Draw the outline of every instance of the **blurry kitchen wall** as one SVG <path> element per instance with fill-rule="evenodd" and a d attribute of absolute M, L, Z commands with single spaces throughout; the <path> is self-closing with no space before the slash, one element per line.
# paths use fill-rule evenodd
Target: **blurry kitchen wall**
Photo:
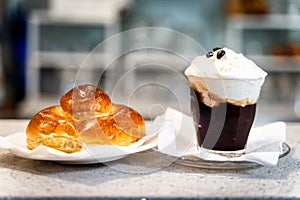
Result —
<path fill-rule="evenodd" d="M 299 101 L 300 59 L 300 1 L 294 0 L 287 0 L 283 1 L 279 0 L 252 0 L 248 1 L 236 0 L 232 0 L 227 2 L 226 10 L 227 14 L 226 21 L 226 45 L 240 52 L 242 52 L 248 57 L 254 61 L 268 73 L 265 83 L 262 90 L 260 100 L 258 106 L 258 114 L 256 119 L 261 122 L 266 122 L 279 120 L 294 121 L 299 121 L 300 113 Z"/>
<path fill-rule="evenodd" d="M 153 0 L 149 1 L 141 0 L 135 0 L 130 12 L 124 17 L 123 25 L 123 29 L 127 30 L 128 29 L 140 27 L 164 27 L 176 30 L 189 36 L 201 44 L 205 48 L 209 49 L 214 47 L 216 45 L 224 45 L 224 30 L 226 22 L 224 18 L 225 17 L 224 8 L 224 0 L 189 0 L 185 1 L 179 0 Z"/>
<path fill-rule="evenodd" d="M 25 77 L 26 43 L 26 17 L 30 10 L 34 8 L 38 9 L 47 7 L 47 2 L 43 0 L 21 1 L 15 0 L 0 0 L 0 50 L 1 54 L 0 59 L 0 75 L 2 72 L 2 77 L 0 76 L 1 101 L 0 102 L 0 118 L 14 118 L 16 106 L 24 97 L 25 91 Z"/>
<path fill-rule="evenodd" d="M 298 0 L 145 0 L 117 0 L 113 1 L 89 0 L 0 0 L 0 51 L 2 55 L 0 59 L 0 118 L 29 118 L 41 108 L 59 103 L 59 97 L 74 85 L 74 81 L 78 70 L 91 50 L 104 40 L 117 33 L 135 28 L 146 27 L 161 27 L 173 29 L 189 36 L 201 45 L 208 51 L 216 46 L 227 46 L 245 54 L 256 62 L 269 73 L 261 97 L 261 101 L 258 107 L 260 121 L 268 121 L 281 120 L 298 121 L 300 116 L 299 51 L 300 34 L 299 15 L 300 5 Z M 89 56 L 88 62 L 84 63 L 86 70 L 82 72 L 85 79 L 93 80 L 99 78 L 98 85 L 110 92 L 112 87 L 120 78 L 129 64 L 136 68 L 134 76 L 136 81 L 141 81 L 151 79 L 177 81 L 167 73 L 163 72 L 157 63 L 138 68 L 148 61 L 139 54 L 131 54 L 130 59 L 125 55 L 116 60 L 110 70 L 104 72 L 102 64 L 106 57 L 115 55 L 125 47 L 126 42 L 138 43 L 142 37 L 137 37 L 132 40 L 119 40 L 117 44 L 99 49 Z M 188 64 L 176 59 L 169 55 L 162 55 L 163 64 L 171 66 L 183 75 L 183 71 Z M 178 43 L 173 37 L 157 35 L 165 42 L 177 48 L 186 49 L 185 44 Z M 147 108 L 152 104 L 142 99 L 137 99 L 142 95 L 137 95 L 134 100 L 145 104 L 132 106 L 141 107 L 141 112 L 149 116 Z M 178 81 L 172 89 L 186 95 L 187 86 Z M 116 99 L 120 102 L 128 103 L 126 90 L 130 91 L 125 83 L 121 94 L 125 99 Z M 164 97 L 167 101 L 165 106 L 172 105 L 170 97 Z M 157 60 L 157 55 L 150 54 L 150 62 L 154 55 Z M 163 110 L 159 110 L 152 115 L 158 114 Z M 188 105 L 185 105 L 186 111 L 188 110 Z"/>
<path fill-rule="evenodd" d="M 136 0 L 124 15 L 122 22 L 122 30 L 130 30 L 135 28 L 152 27 L 160 27 L 167 28 L 175 31 L 160 30 L 153 31 L 153 33 L 141 32 L 133 39 L 129 41 L 124 39 L 122 47 L 125 48 L 129 45 L 143 46 L 151 41 L 159 44 L 172 52 L 164 52 L 152 49 L 138 50 L 127 55 L 123 56 L 123 76 L 119 79 L 120 85 L 124 85 L 123 89 L 122 98 L 116 98 L 117 102 L 127 104 L 139 110 L 146 119 L 153 119 L 155 116 L 163 113 L 167 107 L 171 107 L 189 114 L 189 86 L 184 75 L 184 70 L 189 64 L 186 59 L 174 54 L 178 51 L 180 55 L 186 55 L 190 56 L 198 50 L 193 49 L 192 40 L 197 43 L 205 49 L 210 49 L 217 45 L 223 46 L 224 38 L 223 31 L 225 26 L 224 15 L 223 2 L 218 0 L 212 1 L 205 0 L 201 1 L 192 0 L 184 1 L 177 0 L 173 1 L 156 0 L 150 1 Z M 185 34 L 186 38 L 180 37 L 176 31 Z M 214 13 L 218 13 L 216 18 Z M 205 50 L 200 53 L 207 52 Z M 114 92 L 119 94 L 121 92 Z"/>
<path fill-rule="evenodd" d="M 6 102 L 2 109 L 10 108 L 5 116 L 1 111 L 2 117 L 30 117 L 39 109 L 50 104 L 57 104 L 60 95 L 73 86 L 77 70 L 89 51 L 106 38 L 116 33 L 133 28 L 148 26 L 154 26 L 170 28 L 181 32 L 193 38 L 206 48 L 211 48 L 216 44 L 220 44 L 224 41 L 222 31 L 224 27 L 222 1 L 218 0 L 212 1 L 208 0 L 200 1 L 193 0 L 185 1 L 176 0 L 172 1 L 157 0 L 149 1 L 138 0 L 134 1 L 107 1 L 95 0 L 82 1 L 78 0 L 72 1 L 64 0 L 58 1 L 54 0 L 42 1 L 20 0 L 8 1 L 2 0 L 5 10 L 3 14 L 7 22 L 6 27 L 18 27 L 16 32 L 18 39 L 12 38 L 8 28 L 3 31 L 7 38 L 2 40 L 6 42 L 4 61 L 6 60 L 5 68 Z M 86 76 L 91 76 L 100 74 L 101 69 L 94 60 Z M 115 71 L 110 74 L 105 73 L 101 79 L 114 79 Z M 114 3 L 110 2 L 115 2 L 117 8 L 111 11 L 107 8 Z M 16 41 L 20 41 L 17 52 L 14 51 Z M 105 26 L 113 21 L 115 28 Z M 116 63 L 116 68 L 120 68 L 121 63 Z M 115 51 L 113 48 L 103 52 Z M 90 17 L 92 12 L 98 14 Z M 218 13 L 218 17 L 214 17 L 214 13 Z M 17 21 L 9 21 L 17 17 Z M 182 66 L 181 71 L 187 66 Z M 98 59 L 102 57 L 95 55 Z M 114 48 L 123 48 L 119 46 Z"/>
<path fill-rule="evenodd" d="M 121 31 L 119 27 L 119 13 L 127 4 L 128 0 L 113 0 L 108 2 L 95 0 L 88 0 L 84 1 L 76 0 L 72 1 L 68 0 L 50 0 L 42 2 L 38 1 L 15 0 L 17 1 L 4 1 L 5 5 L 4 17 L 7 22 L 3 31 L 7 37 L 2 40 L 7 44 L 4 57 L 7 61 L 5 65 L 6 71 L 6 84 L 7 88 L 6 103 L 2 107 L 8 111 L 6 117 L 30 117 L 40 109 L 47 106 L 59 103 L 59 97 L 74 85 L 76 74 L 81 64 L 94 47 L 100 43 L 106 38 Z M 102 70 L 101 62 L 104 57 L 117 51 L 120 47 L 118 45 L 105 47 L 99 54 L 92 56 L 96 59 L 86 64 L 88 68 L 86 76 L 93 76 L 95 70 Z M 17 22 L 11 22 L 10 18 L 18 18 Z M 13 31 L 19 38 L 11 37 Z M 13 44 L 18 40 L 18 45 Z"/>

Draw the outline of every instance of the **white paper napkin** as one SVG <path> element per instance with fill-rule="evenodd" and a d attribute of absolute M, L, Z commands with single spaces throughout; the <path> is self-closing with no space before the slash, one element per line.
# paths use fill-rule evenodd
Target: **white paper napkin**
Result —
<path fill-rule="evenodd" d="M 162 126 L 164 125 L 164 119 L 158 116 L 146 129 L 146 135 L 138 141 L 128 146 L 102 145 L 94 145 L 88 146 L 83 150 L 78 152 L 72 153 L 67 153 L 45 146 L 41 145 L 36 148 L 32 150 L 27 149 L 26 136 L 25 132 L 20 132 L 4 137 L 0 137 L 0 149 L 8 149 L 12 153 L 17 156 L 31 159 L 43 160 L 47 160 L 67 162 L 67 161 L 77 163 L 89 163 L 106 162 L 118 159 L 130 154 L 139 152 L 156 147 L 157 145 L 157 141 L 156 137 L 159 131 L 162 130 Z"/>
<path fill-rule="evenodd" d="M 195 131 L 192 118 L 180 112 L 170 108 L 169 107 L 166 111 L 164 116 L 166 121 L 165 126 L 159 133 L 158 140 L 158 148 L 160 152 L 170 155 L 178 157 L 190 155 L 198 157 L 204 160 L 225 161 L 249 161 L 258 163 L 267 166 L 274 166 L 278 163 L 279 156 L 282 151 L 282 144 L 285 140 L 286 130 L 286 124 L 283 122 L 277 122 L 259 127 L 254 127 L 251 129 L 246 147 L 246 153 L 238 157 L 231 157 L 231 158 L 197 148 L 196 134 Z"/>

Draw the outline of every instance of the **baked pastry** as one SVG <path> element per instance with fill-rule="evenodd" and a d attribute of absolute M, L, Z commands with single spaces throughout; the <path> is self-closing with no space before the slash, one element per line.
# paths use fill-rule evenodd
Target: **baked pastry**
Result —
<path fill-rule="evenodd" d="M 111 114 L 112 110 L 112 103 L 110 98 L 106 92 L 99 88 L 92 85 L 80 85 L 75 87 L 62 96 L 60 103 L 62 108 L 66 111 L 72 114 L 74 118 L 80 119 L 100 117 L 107 116 Z"/>
<path fill-rule="evenodd" d="M 113 104 L 107 94 L 99 88 L 91 85 L 81 85 L 74 88 L 61 97 L 60 101 L 61 105 L 53 106 L 44 109 L 39 112 L 32 118 L 27 126 L 26 131 L 28 148 L 33 149 L 40 145 L 48 146 L 64 152 L 70 153 L 79 151 L 83 148 L 84 144 L 95 144 L 99 145 L 108 144 L 123 146 L 129 145 L 137 141 L 145 135 L 145 122 L 141 115 L 133 109 L 124 105 Z"/>
<path fill-rule="evenodd" d="M 62 151 L 69 153 L 74 152 L 81 150 L 83 146 L 81 138 L 75 126 L 75 124 L 71 114 L 63 110 L 61 106 L 54 106 L 43 109 L 39 112 L 32 118 L 27 126 L 26 130 L 27 140 L 27 145 L 28 149 L 33 149 L 40 145 L 44 145 Z"/>
<path fill-rule="evenodd" d="M 145 126 L 144 121 L 140 114 L 136 111 L 126 106 L 122 105 L 118 105 L 114 104 L 112 107 L 112 114 L 106 117 L 100 117 L 92 119 L 81 120 L 76 122 L 76 127 L 79 132 L 84 143 L 91 144 L 111 144 L 123 146 L 129 145 L 134 142 L 138 140 L 145 135 Z"/>

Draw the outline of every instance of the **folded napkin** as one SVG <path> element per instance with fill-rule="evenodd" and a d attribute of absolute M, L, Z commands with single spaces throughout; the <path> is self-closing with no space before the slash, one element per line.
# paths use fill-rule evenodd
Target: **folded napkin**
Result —
<path fill-rule="evenodd" d="M 193 121 L 191 117 L 173 109 L 168 108 L 164 115 L 165 120 L 164 128 L 159 132 L 158 139 L 158 147 L 159 151 L 165 154 L 178 157 L 185 156 L 195 156 L 204 160 L 223 161 L 246 161 L 255 162 L 265 166 L 276 166 L 281 152 L 282 152 L 282 144 L 285 140 L 286 130 L 286 124 L 283 122 L 277 122 L 259 127 L 253 127 L 250 132 L 249 135 L 245 153 L 237 157 L 228 157 L 213 153 L 210 151 L 201 149 L 197 147 L 196 132 L 194 128 Z"/>

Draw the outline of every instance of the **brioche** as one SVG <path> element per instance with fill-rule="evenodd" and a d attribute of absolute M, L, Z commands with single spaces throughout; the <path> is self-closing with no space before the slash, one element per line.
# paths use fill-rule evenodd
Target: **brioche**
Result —
<path fill-rule="evenodd" d="M 80 85 L 75 87 L 62 96 L 60 103 L 62 108 L 67 112 L 72 113 L 73 117 L 79 119 L 92 118 L 106 116 L 110 115 L 112 110 L 112 103 L 110 98 L 106 92 L 99 88 L 92 85 Z"/>
<path fill-rule="evenodd" d="M 69 113 L 63 110 L 61 106 L 54 106 L 44 109 L 39 112 L 32 118 L 27 126 L 26 130 L 27 140 L 27 145 L 28 149 L 33 149 L 40 145 L 48 146 L 68 153 L 78 151 L 82 149 L 82 142 L 79 134 L 74 125 L 74 121 Z"/>
<path fill-rule="evenodd" d="M 42 110 L 33 116 L 26 128 L 27 142 L 27 148 L 33 149 L 40 145 L 44 145 L 67 153 L 70 153 L 82 150 L 85 144 L 108 145 L 112 145 L 127 146 L 137 141 L 145 135 L 145 122 L 141 115 L 133 109 L 124 105 L 113 104 L 107 94 L 101 89 L 91 85 L 80 85 L 63 95 L 60 101 L 61 105 L 53 106 Z"/>
<path fill-rule="evenodd" d="M 81 120 L 76 123 L 77 130 L 81 133 L 81 137 L 84 143 L 91 144 L 112 144 L 116 145 L 125 146 L 130 144 L 136 141 L 145 135 L 145 126 L 143 118 L 133 109 L 123 105 L 112 105 L 112 114 L 107 117 L 100 117 L 93 119 Z"/>

